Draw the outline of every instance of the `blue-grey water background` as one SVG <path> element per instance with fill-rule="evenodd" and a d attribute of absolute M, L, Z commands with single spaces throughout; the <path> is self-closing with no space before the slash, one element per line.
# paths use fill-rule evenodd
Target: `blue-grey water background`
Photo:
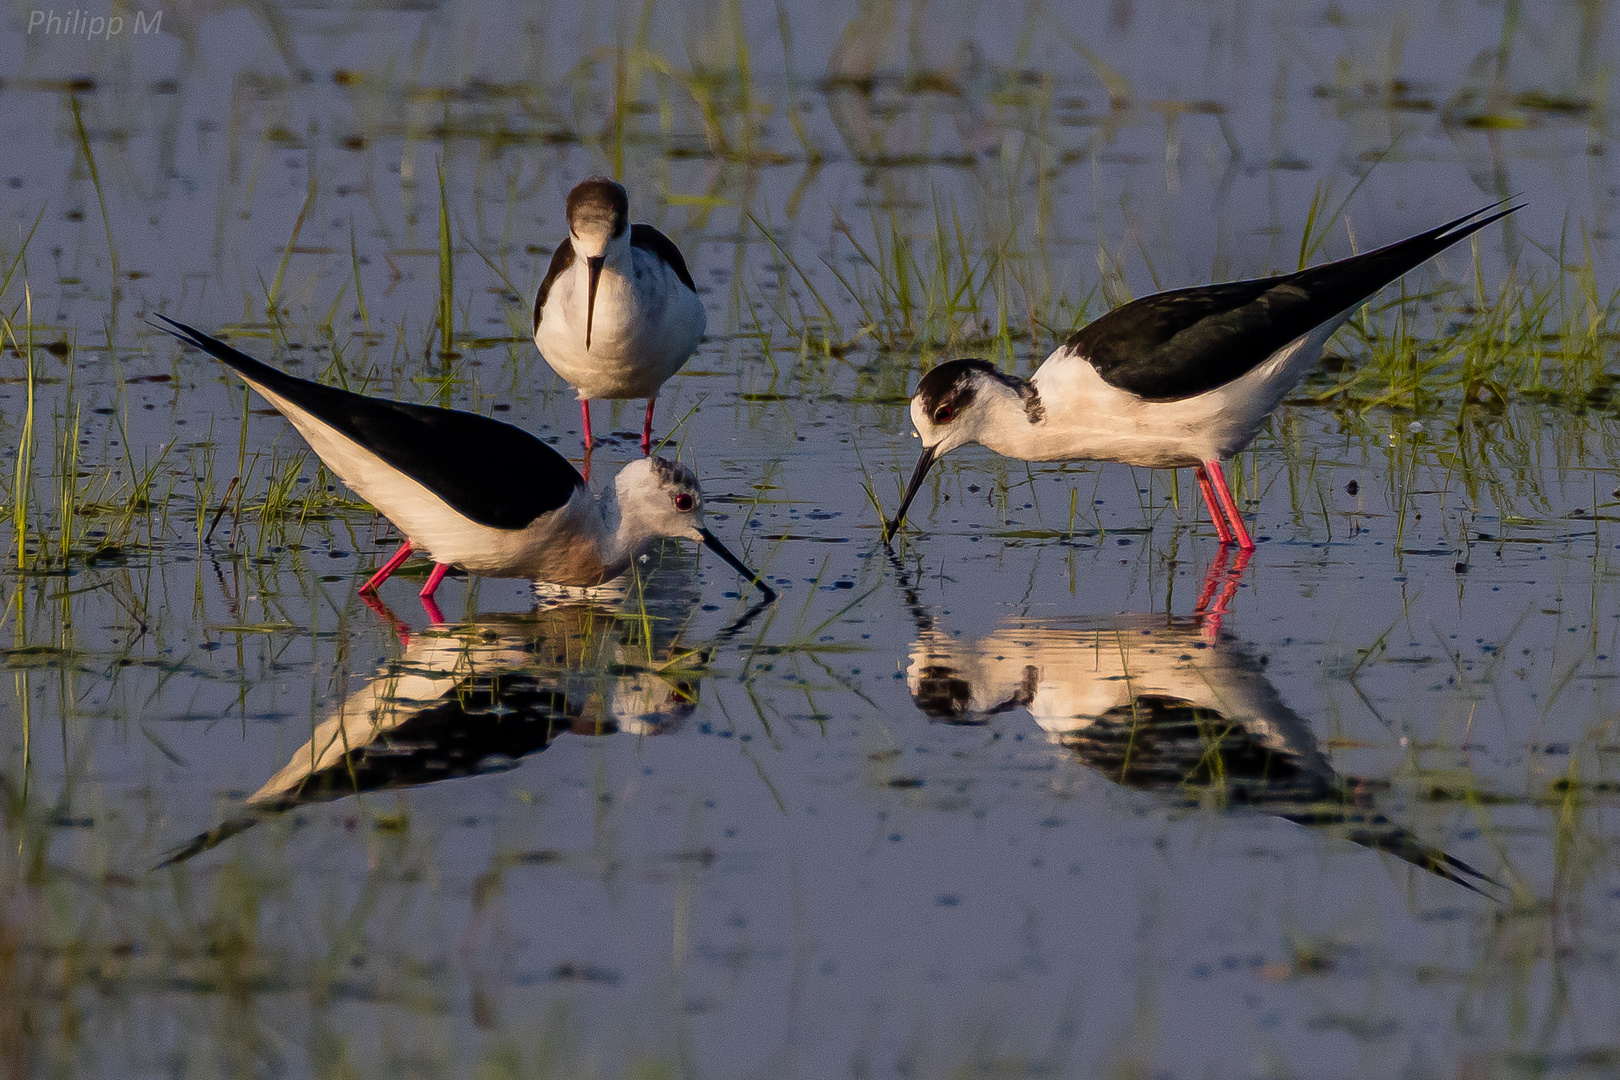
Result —
<path fill-rule="evenodd" d="M 1511 273 L 1613 292 L 1615 10 L 1608 2 L 1223 3 L 765 5 L 667 1 L 615 5 L 219 4 L 124 8 L 118 36 L 29 33 L 30 6 L 9 7 L 0 37 L 0 267 L 17 264 L 1 295 L 0 445 L 10 519 L 25 488 L 47 535 L 9 528 L 0 633 L 5 842 L 0 858 L 0 1067 L 15 1076 L 1601 1076 L 1618 1066 L 1616 789 L 1615 414 L 1604 395 L 1517 394 L 1489 409 L 1462 392 L 1379 405 L 1324 394 L 1361 356 L 1353 342 L 1235 465 L 1260 543 L 1217 633 L 1185 643 L 1227 656 L 1245 693 L 1274 696 L 1385 817 L 1504 883 L 1487 898 L 1351 842 L 1343 828 L 1308 829 L 1182 783 L 1135 790 L 1088 764 L 1036 714 L 1095 674 L 1145 618 L 1173 641 L 1218 553 L 1187 477 L 1084 464 L 1029 466 L 963 450 L 937 469 L 892 560 L 868 493 L 891 508 L 916 455 L 904 402 L 921 366 L 981 354 L 1026 375 L 1070 328 L 1132 294 L 1295 268 L 1313 199 L 1335 216 L 1310 258 L 1343 257 L 1507 197 L 1527 208 L 1407 281 L 1410 296 L 1445 281 L 1492 296 Z M 660 399 L 657 429 L 702 477 L 715 530 L 781 589 L 780 603 L 747 621 L 748 592 L 727 568 L 672 545 L 653 563 L 647 603 L 543 610 L 515 638 L 560 643 L 562 661 L 503 653 L 508 614 L 534 606 L 521 582 L 447 582 L 437 639 L 403 577 L 382 590 L 407 635 L 354 596 L 393 543 L 365 509 L 310 498 L 329 482 L 289 427 L 211 363 L 144 325 L 148 312 L 171 313 L 304 375 L 501 416 L 577 453 L 578 408 L 528 342 L 529 308 L 574 182 L 597 171 L 623 177 L 634 211 L 682 244 L 710 312 L 707 342 Z M 311 803 L 156 872 L 164 853 L 231 815 L 354 696 L 457 648 L 570 693 L 576 723 L 539 753 L 483 760 L 479 776 Z M 943 720 L 918 704 L 927 667 L 944 667 L 995 710 Z M 46 558 L 65 475 L 93 506 L 63 565 Z M 626 433 L 593 455 L 597 485 L 637 451 Z M 598 432 L 639 426 L 633 403 L 598 410 Z M 448 286 L 453 341 L 444 349 L 438 305 Z"/>

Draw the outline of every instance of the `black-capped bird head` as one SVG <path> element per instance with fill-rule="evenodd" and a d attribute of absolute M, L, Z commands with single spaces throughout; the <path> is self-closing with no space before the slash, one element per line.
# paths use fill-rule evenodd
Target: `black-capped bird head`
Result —
<path fill-rule="evenodd" d="M 963 444 L 990 442 L 994 424 L 1006 420 L 1005 410 L 1014 409 L 1021 418 L 1032 418 L 1039 407 L 1033 388 L 1025 381 L 1001 372 L 991 363 L 981 359 L 956 359 L 937 365 L 922 378 L 910 402 L 911 417 L 923 448 L 897 513 L 885 527 L 885 539 L 892 539 L 902 524 L 908 509 L 935 460 Z"/>
<path fill-rule="evenodd" d="M 595 302 L 600 275 L 611 245 L 629 239 L 628 196 L 623 186 L 610 178 L 598 176 L 586 179 L 574 187 L 567 196 L 566 207 L 571 243 L 577 256 L 585 260 L 588 278 L 587 291 L 586 347 L 589 351 Z"/>
<path fill-rule="evenodd" d="M 776 594 L 761 578 L 728 549 L 703 523 L 703 497 L 695 474 L 685 465 L 659 457 L 647 457 L 633 461 L 622 469 L 615 481 L 616 495 L 621 516 L 639 523 L 638 531 L 649 535 L 691 539 L 701 543 L 760 589 L 766 600 L 773 600 Z"/>

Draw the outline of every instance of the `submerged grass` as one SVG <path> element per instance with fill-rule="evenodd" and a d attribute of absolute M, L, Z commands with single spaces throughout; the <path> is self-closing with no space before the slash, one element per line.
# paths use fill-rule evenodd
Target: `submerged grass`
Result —
<path fill-rule="evenodd" d="M 0 1040 L 28 1072 L 123 1069 L 136 1051 L 157 1071 L 297 1071 L 307 1059 L 335 1075 L 462 1073 L 472 1042 L 488 1075 L 697 1075 L 701 1053 L 655 1046 L 603 1065 L 603 1039 L 565 1013 L 533 1017 L 576 990 L 617 1001 L 626 993 L 588 967 L 514 974 L 497 889 L 443 856 L 432 815 L 389 795 L 276 828 L 209 867 L 136 878 L 126 865 L 204 794 L 107 770 L 94 738 L 123 739 L 164 779 L 189 759 L 175 717 L 296 727 L 288 697 L 317 704 L 347 693 L 349 651 L 397 649 L 351 598 L 356 557 L 377 546 L 379 525 L 250 394 L 185 384 L 177 393 L 226 401 L 203 437 L 139 410 L 121 389 L 130 341 L 110 333 L 106 356 L 79 347 L 120 310 L 76 301 L 76 269 L 51 291 L 23 259 L 30 232 L 0 287 L 22 398 L 0 418 L 7 451 L 3 556 L 12 712 L 22 737 L 0 778 L 6 841 L 0 869 L 0 993 L 18 1006 L 0 1020 Z M 1160 249 L 1145 228 L 1082 243 L 1057 217 L 1053 192 L 1072 165 L 1094 169 L 1151 121 L 1172 178 L 1170 123 L 1221 115 L 1196 103 L 1143 103 L 1130 81 L 1070 34 L 1102 84 L 1077 86 L 1027 59 L 926 64 L 893 4 L 870 4 L 820 81 L 796 80 L 788 93 L 761 74 L 742 3 L 723 3 L 683 59 L 658 49 L 651 1 L 614 48 L 593 51 L 564 77 L 430 83 L 422 55 L 331 79 L 342 104 L 311 128 L 366 163 L 355 213 L 325 146 L 240 106 L 223 125 L 252 162 L 245 193 L 222 179 L 221 203 L 257 212 L 275 162 L 307 151 L 298 219 L 262 259 L 219 227 L 253 279 L 268 261 L 264 322 L 238 328 L 272 360 L 365 392 L 492 410 L 561 440 L 569 417 L 523 332 L 569 179 L 603 168 L 631 178 L 636 218 L 657 221 L 682 243 L 711 310 L 710 340 L 687 371 L 705 390 L 666 430 L 682 439 L 728 415 L 766 450 L 692 438 L 709 477 L 739 476 L 899 424 L 916 370 L 961 351 L 1026 371 L 1076 324 L 1127 297 L 1123 267 Z M 1583 518 L 1611 517 L 1615 308 L 1596 246 L 1584 234 L 1492 275 L 1481 247 L 1460 280 L 1451 259 L 1363 309 L 1302 395 L 1319 407 L 1287 409 L 1234 478 L 1239 493 L 1294 512 L 1283 560 L 1336 559 L 1349 533 L 1375 514 L 1398 548 L 1421 544 L 1446 566 L 1573 531 L 1558 483 L 1579 484 Z M 806 730 L 831 743 L 846 720 L 873 726 L 901 752 L 923 722 L 882 695 L 909 661 L 859 636 L 881 624 L 889 582 L 793 544 L 760 540 L 750 526 L 799 495 L 757 488 L 733 503 L 743 550 L 802 589 L 708 651 L 662 650 L 664 627 L 647 608 L 594 629 L 567 662 L 656 677 L 671 694 L 703 689 L 738 738 L 783 815 L 800 814 L 761 748 Z M 1612 727 L 1595 721 L 1541 790 L 1491 791 L 1479 770 L 1427 760 L 1483 740 L 1469 715 L 1394 767 L 1439 830 L 1452 804 L 1506 851 L 1548 840 L 1560 913 L 1606 887 L 1615 778 Z M 938 492 L 989 516 L 997 561 L 1036 546 L 1070 559 L 1075 592 L 1091 599 L 1104 555 L 1154 547 L 1143 564 L 1170 575 L 1184 559 L 1176 483 L 1143 478 L 1128 523 L 1096 502 L 1101 478 L 995 467 L 969 482 L 952 461 L 937 472 Z M 1409 611 L 1349 641 L 1348 684 L 1403 663 L 1462 685 L 1433 700 L 1480 702 L 1509 684 L 1544 685 L 1565 709 L 1597 666 L 1597 630 L 1547 678 L 1516 656 L 1485 673 L 1425 660 L 1430 636 Z M 1513 996 L 1604 935 L 1519 906 L 1478 917 L 1478 971 L 1423 973 L 1421 994 L 1456 976 L 1480 999 Z M 670 1025 L 727 1002 L 680 985 L 686 972 L 774 963 L 772 932 L 732 924 L 708 940 L 677 902 Z M 613 833 L 616 790 L 602 782 L 584 795 L 596 828 L 567 869 L 632 911 L 633 885 Z M 1062 1054 L 1000 1053 L 986 1040 L 951 1063 L 904 1061 L 916 1075 L 1063 1072 Z M 844 483 L 844 541 L 894 497 L 870 443 Z M 437 153 L 438 196 L 395 212 L 385 166 L 404 169 L 424 143 Z M 1339 219 L 1323 186 L 1303 221 L 1279 236 L 1285 262 L 1314 258 Z M 117 286 L 112 215 L 122 204 L 74 101 L 74 134 L 99 199 Z M 912 793 L 967 806 L 1007 774 L 989 769 Z M 254 80 L 249 97 L 272 112 L 327 82 Z M 116 1011 L 180 1034 L 157 1050 L 102 1021 Z M 231 287 L 187 263 L 151 293 L 190 304 L 186 281 Z M 540 779 L 514 777 L 505 808 L 564 798 Z M 1152 1066 L 1151 1002 L 1120 1069 Z M 1558 1031 L 1570 1009 L 1515 1003 L 1521 1024 Z M 844 183 L 859 191 L 819 233 L 815 204 Z M 1344 509 L 1346 468 L 1364 469 L 1367 511 Z M 1315 944 L 1288 951 L 1299 978 L 1335 954 Z M 523 816 L 490 829 L 496 849 L 538 827 Z M 331 876 L 298 860 L 331 849 L 354 873 Z M 100 422 L 87 395 L 111 383 L 118 414 Z M 528 861 L 498 849 L 491 870 L 541 866 L 550 848 Z M 1035 923 L 1017 980 L 1044 964 Z M 474 251 L 456 308 L 455 242 Z M 59 336 L 74 365 L 59 377 L 45 348 Z M 793 11 L 777 5 L 775 33 L 791 51 Z M 666 799 L 676 785 L 637 772 L 634 782 Z M 1357 960 L 1405 988 L 1408 968 Z M 1526 1062 L 1556 1038 L 1525 1035 Z M 518 228 L 485 229 L 490 204 Z M 900 72 L 882 67 L 882 50 L 911 58 Z M 1053 1046 L 1082 1030 L 1073 1008 Z M 226 783 L 200 764 L 185 781 Z M 1593 559 L 1592 594 L 1612 581 Z M 934 547 L 928 573 L 953 574 Z M 35 321 L 60 307 L 67 328 Z M 482 903 L 459 923 L 464 892 Z"/>

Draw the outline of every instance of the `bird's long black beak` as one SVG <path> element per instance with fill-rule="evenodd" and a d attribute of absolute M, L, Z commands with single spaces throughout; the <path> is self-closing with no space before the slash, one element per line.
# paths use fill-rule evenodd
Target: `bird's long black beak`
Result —
<path fill-rule="evenodd" d="M 587 314 L 585 337 L 586 350 L 589 351 L 592 333 L 592 327 L 594 312 L 594 305 L 597 293 L 600 275 L 605 261 L 605 256 L 599 256 L 586 258 L 588 277 Z"/>
<path fill-rule="evenodd" d="M 698 531 L 704 545 L 721 558 L 739 573 L 759 588 L 766 602 L 775 601 L 777 594 L 763 580 L 760 576 L 750 569 L 735 555 L 708 529 L 700 527 Z"/>
<path fill-rule="evenodd" d="M 924 447 L 920 455 L 898 511 L 884 527 L 884 543 L 890 543 L 896 535 L 904 520 L 908 509 L 938 455 L 934 447 Z"/>

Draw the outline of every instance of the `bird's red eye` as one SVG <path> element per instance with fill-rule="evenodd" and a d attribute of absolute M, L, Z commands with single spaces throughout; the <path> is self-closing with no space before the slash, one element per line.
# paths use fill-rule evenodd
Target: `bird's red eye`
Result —
<path fill-rule="evenodd" d="M 695 504 L 695 500 L 691 494 L 683 492 L 674 496 L 674 505 L 677 511 L 684 512 L 692 510 Z"/>
<path fill-rule="evenodd" d="M 949 404 L 942 404 L 934 411 L 933 418 L 936 423 L 947 423 L 954 417 L 954 408 Z"/>

